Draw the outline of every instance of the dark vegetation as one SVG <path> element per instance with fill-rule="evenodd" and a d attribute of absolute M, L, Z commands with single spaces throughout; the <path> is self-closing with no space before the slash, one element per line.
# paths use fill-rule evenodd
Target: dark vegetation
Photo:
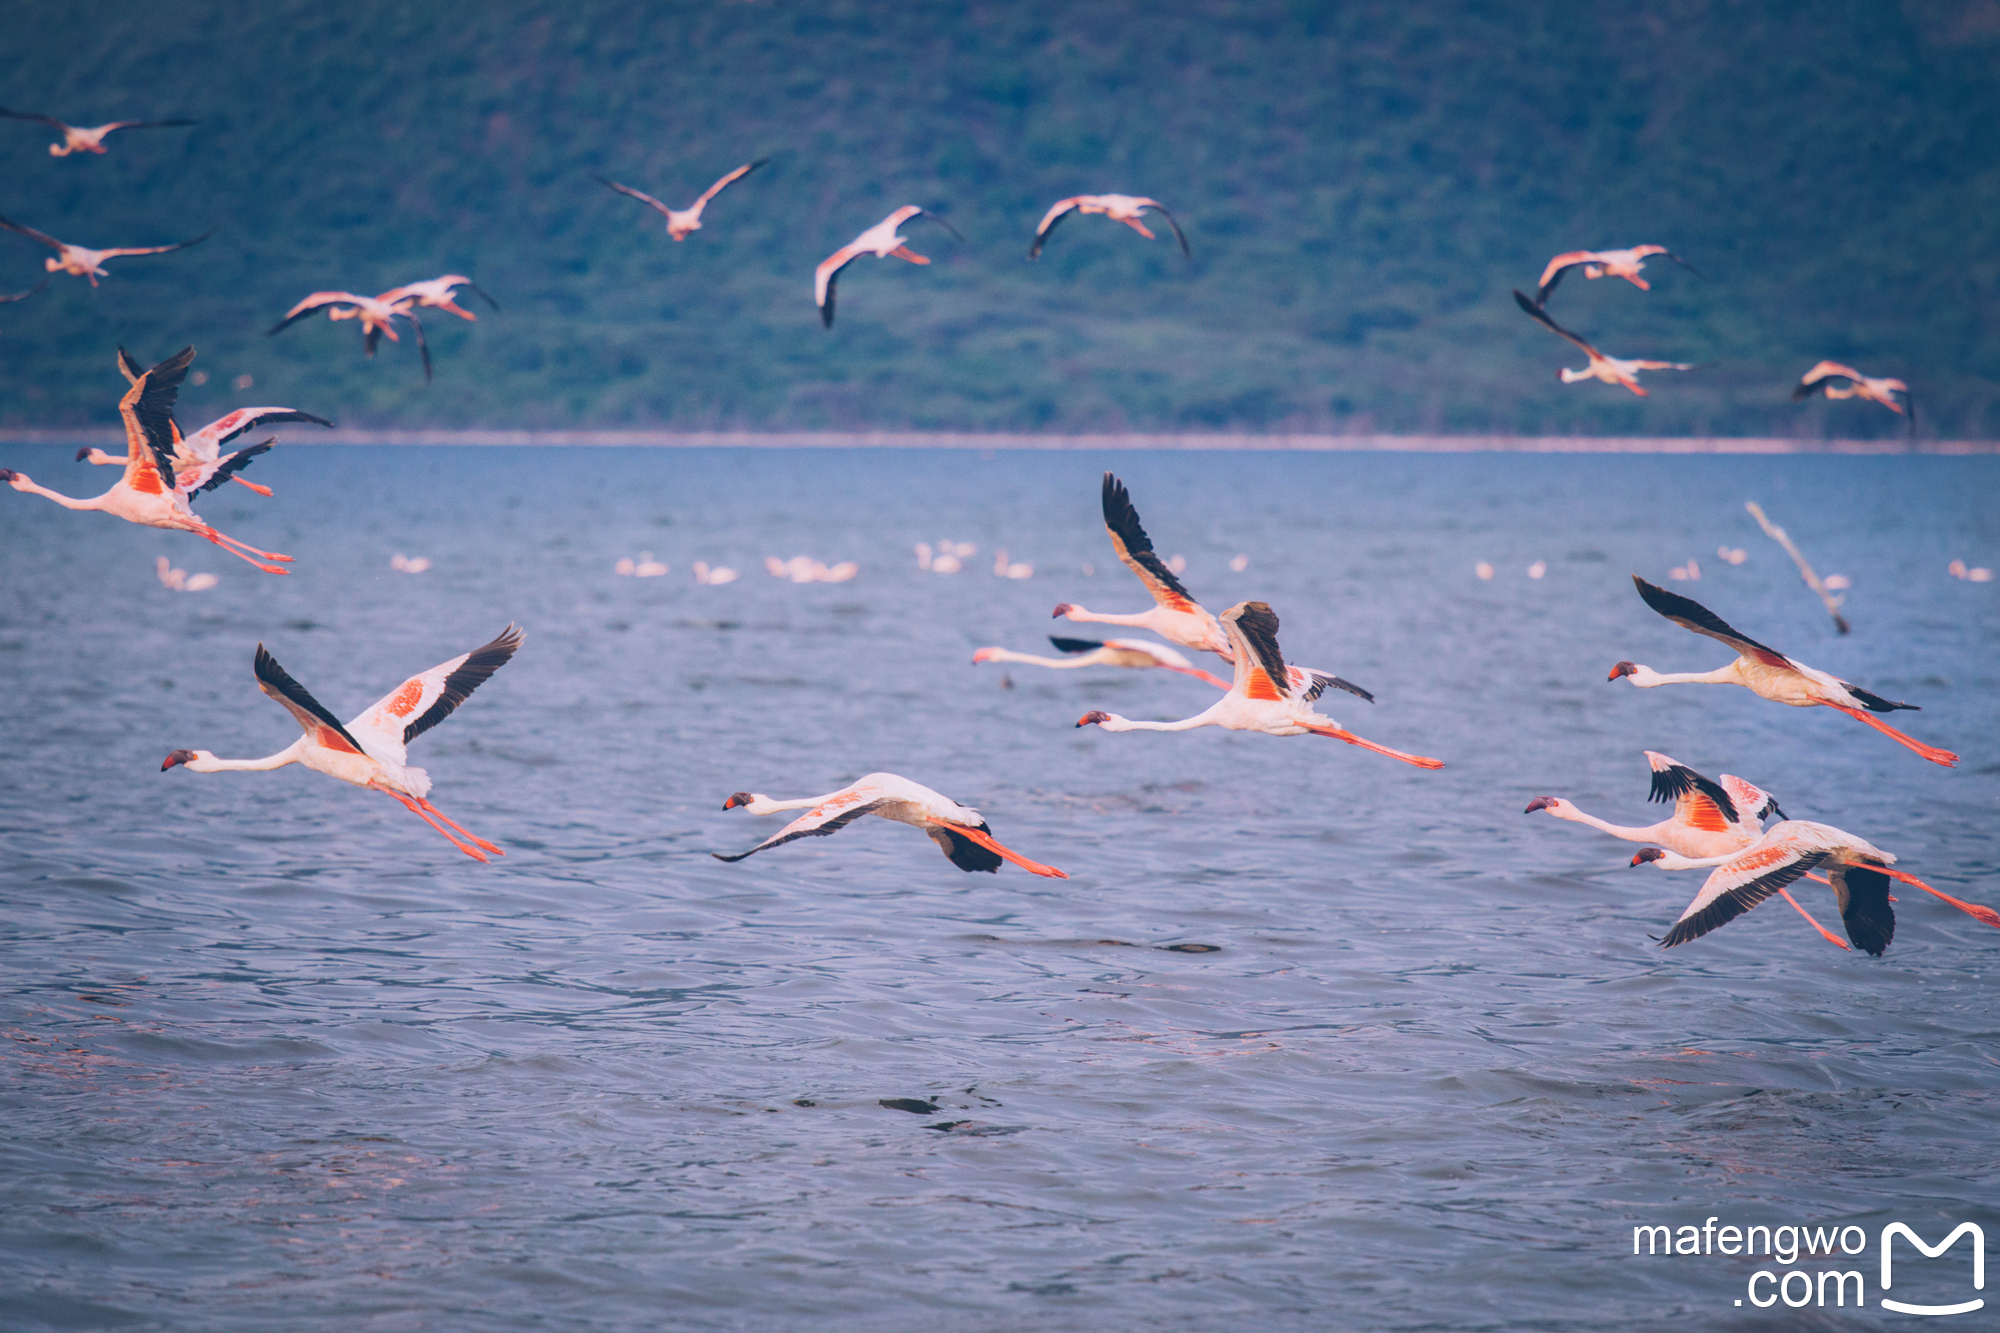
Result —
<path fill-rule="evenodd" d="M 1913 382 L 1930 436 L 2000 436 L 2000 2 L 1985 0 L 1826 0 L 1825 4 L 1279 3 L 830 2 L 485 4 L 35 2 L 10 6 L 0 56 L 0 104 L 86 121 L 188 114 L 202 126 L 113 135 L 108 156 L 50 160 L 42 126 L 0 121 L 0 213 L 84 245 L 150 244 L 219 231 L 186 254 L 116 262 L 98 290 L 62 274 L 35 299 L 0 308 L 0 424 L 107 424 L 120 390 L 115 343 L 152 361 L 192 341 L 211 379 L 186 393 L 186 416 L 247 401 L 286 403 L 360 425 L 1894 435 L 1899 420 L 1869 403 L 1789 402 L 1796 376 L 1824 355 Z M 1657 260 L 1653 293 L 1572 274 L 1550 309 L 1608 352 L 1714 364 L 1653 377 L 1653 397 L 1553 378 L 1577 353 L 1521 315 L 1508 296 L 1559 249 L 1664 242 L 1715 278 L 1712 286 Z M 471 325 L 431 312 L 438 381 L 426 389 L 408 341 L 364 362 L 355 326 L 314 319 L 267 340 L 262 331 L 313 289 L 376 290 L 454 270 L 470 274 L 506 308 Z M 843 277 L 839 324 L 824 334 L 811 303 L 812 264 L 904 201 L 946 211 L 969 244 L 917 223 L 909 233 L 931 268 L 864 258 Z M 1067 222 L 1036 265 L 1023 259 L 1034 221 L 1054 198 L 1086 190 L 1154 193 L 1174 207 L 1195 246 L 1195 265 L 1103 218 Z M 683 205 L 724 169 L 766 154 L 775 160 L 710 207 L 706 229 L 676 246 L 655 214 L 592 181 L 598 171 Z M 44 251 L 0 235 L 0 291 L 32 285 Z"/>

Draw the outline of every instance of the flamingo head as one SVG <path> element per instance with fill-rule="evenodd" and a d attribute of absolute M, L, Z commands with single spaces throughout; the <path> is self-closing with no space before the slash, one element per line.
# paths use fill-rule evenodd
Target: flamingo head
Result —
<path fill-rule="evenodd" d="M 976 651 L 972 660 L 974 665 L 996 659 L 1000 650 L 993 647 L 985 647 Z"/>
<path fill-rule="evenodd" d="M 1079 728 L 1089 725 L 1107 723 L 1111 715 L 1103 711 L 1093 711 L 1084 715 L 1075 725 Z"/>
<path fill-rule="evenodd" d="M 1607 678 L 1608 681 L 1614 681 L 1622 677 L 1635 675 L 1639 669 L 1636 663 L 1628 661 L 1620 661 L 1613 666 Z"/>
<path fill-rule="evenodd" d="M 1065 603 L 1057 605 L 1052 613 L 1052 618 L 1058 618 L 1063 617 L 1080 608 L 1072 604 Z"/>
<path fill-rule="evenodd" d="M 1538 797 L 1524 809 L 1524 814 L 1529 814 L 1543 810 L 1553 811 L 1564 804 L 1561 798 L 1551 797 Z"/>
<path fill-rule="evenodd" d="M 1663 849 L 1656 847 L 1644 847 L 1634 855 L 1629 865 L 1636 867 L 1641 864 L 1661 860 L 1666 854 Z"/>
<path fill-rule="evenodd" d="M 754 803 L 758 798 L 755 794 L 747 792 L 736 792 L 729 796 L 724 804 L 723 809 L 726 810 L 742 806 L 746 807 Z"/>
<path fill-rule="evenodd" d="M 167 756 L 161 767 L 161 771 L 166 771 L 174 767 L 190 763 L 199 757 L 199 752 L 186 749 L 177 749 Z"/>

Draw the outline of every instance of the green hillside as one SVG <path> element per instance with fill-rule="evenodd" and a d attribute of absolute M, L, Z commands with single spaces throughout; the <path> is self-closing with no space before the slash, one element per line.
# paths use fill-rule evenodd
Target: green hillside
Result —
<path fill-rule="evenodd" d="M 111 357 L 120 340 L 150 360 L 193 341 L 211 380 L 187 392 L 188 415 L 242 401 L 291 403 L 356 425 L 1305 430 L 1892 435 L 1900 422 L 1868 403 L 1789 403 L 1788 384 L 1823 355 L 1912 381 L 1928 435 L 2000 437 L 2000 3 L 1966 0 L 1802 4 L 1182 3 L 861 4 L 852 0 L 687 4 L 204 3 L 12 5 L 0 57 L 0 104 L 91 123 L 126 116 L 200 116 L 200 127 L 113 135 L 109 156 L 51 160 L 43 126 L 0 121 L 0 214 L 87 245 L 151 244 L 218 232 L 185 254 L 117 261 L 98 290 L 64 275 L 33 300 L 0 308 L 0 425 L 105 423 L 121 385 Z M 1658 241 L 1689 257 L 1714 283 L 1657 260 L 1653 292 L 1572 275 L 1550 309 L 1612 354 L 1714 363 L 1697 373 L 1655 375 L 1652 398 L 1553 378 L 1582 357 L 1518 313 L 1509 297 L 1557 250 Z M 438 380 L 426 389 L 408 344 L 365 362 L 355 326 L 312 319 L 268 340 L 262 330 L 315 288 L 371 291 L 453 270 L 471 273 L 505 308 L 473 324 L 430 318 Z M 907 232 L 932 267 L 863 258 L 843 277 L 839 324 L 823 333 L 810 299 L 818 259 L 905 201 L 947 212 L 967 244 L 919 221 Z M 1197 262 L 1100 218 L 1068 222 L 1034 265 L 1023 254 L 1046 204 L 1084 190 L 1154 193 L 1177 211 Z M 599 171 L 683 205 L 724 169 L 763 155 L 773 163 L 722 196 L 695 237 L 674 245 L 655 214 L 592 181 Z M 32 285 L 45 251 L 0 234 L 0 291 Z"/>

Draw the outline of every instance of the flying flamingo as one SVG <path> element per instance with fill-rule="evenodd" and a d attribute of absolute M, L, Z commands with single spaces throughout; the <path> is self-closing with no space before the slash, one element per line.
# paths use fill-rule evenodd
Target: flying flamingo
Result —
<path fill-rule="evenodd" d="M 108 152 L 101 141 L 112 132 L 131 129 L 193 126 L 201 122 L 190 119 L 172 119 L 157 121 L 120 121 L 89 128 L 72 126 L 49 115 L 18 112 L 0 108 L 0 117 L 41 123 L 60 131 L 64 137 L 64 143 L 48 145 L 48 151 L 51 156 L 59 158 L 78 152 L 101 154 Z"/>
<path fill-rule="evenodd" d="M 1227 693 L 1217 703 L 1194 717 L 1168 723 L 1137 721 L 1097 710 L 1081 717 L 1075 726 L 1099 725 L 1108 731 L 1182 731 L 1210 725 L 1281 736 L 1312 734 L 1330 737 L 1424 768 L 1443 768 L 1443 761 L 1403 753 L 1356 736 L 1311 707 L 1332 681 L 1316 675 L 1304 688 L 1292 682 L 1276 638 L 1279 620 L 1266 603 L 1245 601 L 1227 610 L 1221 620 L 1235 647 L 1235 677 Z"/>
<path fill-rule="evenodd" d="M 274 441 L 266 441 L 224 456 L 220 454 L 220 446 L 261 425 L 305 421 L 331 427 L 333 422 L 282 405 L 238 408 L 188 436 L 182 436 L 176 423 L 169 419 L 173 442 L 173 464 L 176 486 L 187 498 L 213 489 L 227 479 L 269 497 L 271 488 L 245 479 L 237 474 L 257 456 L 269 450 Z M 95 447 L 80 449 L 75 459 L 97 465 L 128 463 L 128 456 L 113 456 Z M 122 347 L 118 348 L 120 368 L 130 382 L 136 382 L 144 372 Z"/>
<path fill-rule="evenodd" d="M 1587 367 L 1581 370 L 1559 367 L 1556 375 L 1562 383 L 1569 384 L 1591 379 L 1625 387 L 1638 396 L 1649 396 L 1647 390 L 1638 384 L 1637 375 L 1640 370 L 1688 370 L 1696 368 L 1695 363 L 1676 363 L 1652 360 L 1625 360 L 1604 355 L 1581 337 L 1555 323 L 1542 308 L 1516 289 L 1512 293 L 1523 311 L 1552 331 L 1582 349 L 1590 359 Z"/>
<path fill-rule="evenodd" d="M 906 205 L 896 210 L 881 222 L 868 229 L 820 263 L 815 270 L 815 298 L 822 317 L 823 326 L 830 329 L 834 319 L 836 278 L 844 267 L 862 255 L 872 253 L 878 258 L 895 256 L 920 265 L 930 264 L 930 259 L 909 250 L 898 229 L 903 223 L 919 215 L 932 218 L 963 243 L 964 238 L 944 219 L 916 205 Z"/>
<path fill-rule="evenodd" d="M 1584 812 L 1562 797 L 1539 797 L 1528 805 L 1524 814 L 1545 810 L 1555 818 L 1585 824 L 1627 841 L 1657 844 L 1679 855 L 1691 858 L 1734 855 L 1763 837 L 1761 819 L 1772 814 L 1785 818 L 1775 798 L 1739 777 L 1723 774 L 1719 785 L 1666 755 L 1646 750 L 1653 775 L 1649 801 L 1675 803 L 1670 818 L 1645 827 L 1616 826 Z M 1825 929 L 1782 887 L 1777 890 L 1826 939 L 1844 949 L 1850 946 Z"/>
<path fill-rule="evenodd" d="M 110 276 L 102 264 L 112 258 L 162 254 L 194 246 L 207 239 L 213 232 L 177 244 L 149 247 L 130 247 L 95 250 L 62 242 L 42 232 L 0 217 L 0 226 L 58 250 L 58 256 L 45 259 L 45 269 L 50 273 L 63 272 L 87 278 L 91 286 L 96 287 L 98 276 Z"/>
<path fill-rule="evenodd" d="M 1636 687 L 1647 688 L 1676 683 L 1725 683 L 1746 686 L 1761 697 L 1795 707 L 1828 706 L 1856 718 L 1931 761 L 1948 767 L 1957 765 L 1957 754 L 1919 742 L 1871 715 L 1899 710 L 1919 710 L 1919 706 L 1888 700 L 1830 674 L 1802 664 L 1740 633 L 1695 601 L 1632 576 L 1641 597 L 1657 613 L 1691 631 L 1716 639 L 1735 649 L 1739 656 L 1726 666 L 1707 673 L 1662 674 L 1630 661 L 1616 662 L 1607 679 L 1629 678 Z"/>
<path fill-rule="evenodd" d="M 291 712 L 305 733 L 290 746 L 263 759 L 222 760 L 205 750 L 176 749 L 163 762 L 162 771 L 184 764 L 194 772 L 265 771 L 296 763 L 351 784 L 388 794 L 416 814 L 467 855 L 486 863 L 486 852 L 504 856 L 502 849 L 467 832 L 425 799 L 432 783 L 426 770 L 406 765 L 408 743 L 446 718 L 479 686 L 510 660 L 524 637 L 511 623 L 495 640 L 412 677 L 345 726 L 298 683 L 259 644 L 252 664 L 260 689 Z"/>
<path fill-rule="evenodd" d="M 724 802 L 723 810 L 744 806 L 758 816 L 802 808 L 809 812 L 748 851 L 732 855 L 712 853 L 719 861 L 734 862 L 765 849 L 806 836 L 828 836 L 869 813 L 916 827 L 928 834 L 960 870 L 996 872 L 1004 859 L 1042 877 L 1069 878 L 1062 870 L 1029 860 L 996 842 L 980 812 L 955 802 L 933 790 L 898 775 L 877 772 L 865 776 L 849 786 L 824 796 L 777 802 L 761 794 L 737 791 Z"/>
<path fill-rule="evenodd" d="M 453 298 L 456 287 L 463 287 L 481 297 L 497 313 L 500 308 L 495 300 L 464 275 L 448 274 L 438 278 L 404 285 L 384 293 L 376 299 L 392 304 L 405 299 L 414 298 L 418 307 L 439 308 L 469 321 L 476 321 L 478 316 L 456 304 Z"/>
<path fill-rule="evenodd" d="M 1085 215 L 1102 214 L 1129 226 L 1149 241 L 1156 236 L 1141 220 L 1146 209 L 1154 210 L 1167 220 L 1187 260 L 1191 263 L 1191 250 L 1176 221 L 1164 206 L 1151 198 L 1113 194 L 1077 196 L 1057 201 L 1040 220 L 1027 258 L 1037 259 L 1047 238 L 1061 221 L 1073 212 Z"/>
<path fill-rule="evenodd" d="M 106 493 L 84 501 L 64 496 L 33 483 L 25 473 L 0 468 L 0 479 L 19 491 L 42 495 L 72 510 L 98 510 L 144 526 L 192 532 L 268 573 L 284 574 L 288 572 L 263 560 L 290 562 L 292 557 L 255 548 L 222 534 L 190 511 L 185 493 L 169 480 L 174 476 L 172 410 L 180 384 L 196 354 L 192 346 L 138 376 L 119 403 L 127 437 L 127 458 L 124 476 Z"/>
<path fill-rule="evenodd" d="M 49 280 L 45 279 L 31 288 L 17 293 L 0 295 L 0 305 L 24 300 L 37 294 L 46 288 Z"/>
<path fill-rule="evenodd" d="M 342 291 L 321 291 L 304 298 L 266 333 L 271 336 L 319 308 L 333 306 L 328 311 L 329 320 L 360 319 L 366 355 L 374 358 L 382 334 L 394 342 L 401 341 L 392 321 L 399 318 L 408 320 L 414 329 L 427 383 L 432 380 L 432 366 L 422 324 L 411 308 L 415 296 L 404 296 L 391 300 L 388 296 L 368 297 Z"/>
<path fill-rule="evenodd" d="M 1584 266 L 1586 279 L 1593 280 L 1603 277 L 1624 278 L 1643 291 L 1650 290 L 1650 283 L 1640 275 L 1647 257 L 1664 256 L 1707 282 L 1705 275 L 1665 247 L 1657 245 L 1643 245 L 1624 250 L 1568 252 L 1554 257 L 1547 264 L 1539 281 L 1535 305 L 1542 307 L 1569 269 Z"/>
<path fill-rule="evenodd" d="M 1130 668 L 1158 668 L 1194 677 L 1224 690 L 1230 683 L 1210 673 L 1196 668 L 1180 653 L 1163 645 L 1135 639 L 1117 639 L 1094 641 L 1050 636 L 1050 642 L 1061 652 L 1074 655 L 1063 660 L 1014 652 L 1000 647 L 982 647 L 973 656 L 974 664 L 995 661 L 1036 665 L 1059 669 L 1071 669 L 1097 665 L 1106 665 Z"/>
<path fill-rule="evenodd" d="M 723 189 L 768 162 L 768 158 L 754 161 L 730 171 L 715 182 L 685 210 L 676 210 L 650 195 L 599 175 L 594 178 L 617 192 L 639 200 L 661 213 L 667 220 L 668 235 L 676 242 L 684 241 L 688 235 L 702 227 L 701 216 L 705 208 Z"/>
<path fill-rule="evenodd" d="M 1734 919 L 1816 867 L 1825 867 L 1851 941 L 1864 951 L 1880 957 L 1894 937 L 1894 918 L 1887 891 L 1892 878 L 1925 890 L 1988 925 L 2000 929 L 2000 912 L 1946 895 L 1904 872 L 1890 868 L 1895 856 L 1835 827 L 1807 821 L 1784 821 L 1770 827 L 1759 841 L 1738 853 L 1690 859 L 1656 847 L 1644 848 L 1633 857 L 1632 866 L 1652 861 L 1667 870 L 1715 868 L 1661 944 L 1667 949 L 1692 940 Z"/>
<path fill-rule="evenodd" d="M 1870 378 L 1838 362 L 1823 360 L 1806 372 L 1792 392 L 1792 400 L 1800 401 L 1819 393 L 1830 399 L 1860 398 L 1879 403 L 1900 415 L 1905 413 L 1905 404 L 1914 427 L 1914 404 L 1905 381 L 1894 378 Z M 1841 378 L 1850 382 L 1844 387 L 1834 382 Z M 1903 395 L 1903 404 L 1896 401 L 1895 394 Z"/>
<path fill-rule="evenodd" d="M 1210 612 L 1198 604 L 1156 553 L 1123 483 L 1107 470 L 1101 486 L 1101 510 L 1117 558 L 1143 583 L 1157 604 L 1146 612 L 1126 615 L 1091 612 L 1081 604 L 1065 603 L 1057 605 L 1051 615 L 1081 622 L 1102 623 L 1147 629 L 1186 648 L 1213 653 L 1232 663 L 1236 661 L 1234 644 Z M 1373 694 L 1336 675 L 1311 668 L 1287 666 L 1287 679 L 1294 690 L 1306 687 L 1316 678 L 1373 703 Z"/>

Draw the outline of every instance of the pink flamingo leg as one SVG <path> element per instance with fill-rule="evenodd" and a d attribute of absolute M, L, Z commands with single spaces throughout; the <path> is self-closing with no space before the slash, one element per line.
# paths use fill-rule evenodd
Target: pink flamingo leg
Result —
<path fill-rule="evenodd" d="M 1780 888 L 1779 893 L 1789 903 L 1828 941 L 1844 949 L 1852 949 L 1849 944 L 1835 936 L 1819 923 L 1784 889 Z"/>
<path fill-rule="evenodd" d="M 1152 232 L 1137 219 L 1117 219 L 1123 222 L 1148 240 L 1155 239 L 1155 234 Z"/>
<path fill-rule="evenodd" d="M 1444 762 L 1436 759 L 1408 754 L 1367 740 L 1341 728 L 1307 728 L 1314 734 L 1340 740 L 1422 768 L 1439 770 L 1445 766 Z"/>
<path fill-rule="evenodd" d="M 940 824 L 940 826 L 979 845 L 1009 861 L 1037 875 L 1048 877 L 1067 879 L 1067 874 L 1059 869 L 1032 861 L 1001 845 L 988 834 L 976 829 L 954 824 Z"/>
<path fill-rule="evenodd" d="M 230 480 L 238 484 L 246 487 L 266 497 L 273 495 L 273 489 L 261 484 L 249 481 L 239 476 L 232 475 Z"/>
<path fill-rule="evenodd" d="M 1948 767 L 1955 767 L 1959 758 L 1957 754 L 1940 748 L 1927 745 L 1886 724 L 1867 711 L 1836 704 L 1827 705 L 1847 714 L 1883 733 L 1930 761 Z"/>
<path fill-rule="evenodd" d="M 289 571 L 275 565 L 268 564 L 238 549 L 221 539 L 220 535 L 209 529 L 193 529 L 194 533 L 210 541 L 229 554 L 245 560 L 264 572 L 280 575 L 287 575 Z"/>
<path fill-rule="evenodd" d="M 211 527 L 204 526 L 204 535 L 212 534 L 211 539 L 219 539 L 233 548 L 246 551 L 256 556 L 289 563 L 295 559 L 289 555 L 262 550 L 238 539 L 230 537 Z"/>
<path fill-rule="evenodd" d="M 490 859 L 477 849 L 462 842 L 434 819 L 412 799 L 387 787 L 377 786 L 374 789 L 382 791 L 396 799 L 437 831 L 456 847 L 467 855 L 483 863 Z"/>
<path fill-rule="evenodd" d="M 900 245 L 888 253 L 894 256 L 904 259 L 915 264 L 926 265 L 932 262 L 929 258 L 911 251 L 905 245 Z"/>
<path fill-rule="evenodd" d="M 491 843 L 472 834 L 440 811 L 426 799 L 418 798 L 418 803 L 427 812 L 462 835 L 468 840 L 485 850 L 501 856 L 505 855 L 504 850 Z"/>
<path fill-rule="evenodd" d="M 2000 928 L 2000 913 L 1984 906 L 1963 901 L 1937 890 L 1908 874 L 1888 867 L 1872 866 L 1879 872 L 1924 890 L 1967 913 L 1988 926 Z"/>

